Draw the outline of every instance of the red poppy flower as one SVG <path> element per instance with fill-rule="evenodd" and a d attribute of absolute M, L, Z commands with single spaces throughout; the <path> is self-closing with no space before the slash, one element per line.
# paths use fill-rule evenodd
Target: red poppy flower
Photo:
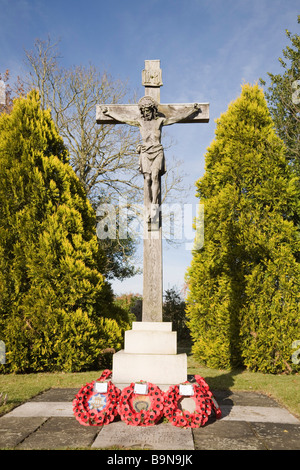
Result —
<path fill-rule="evenodd" d="M 141 421 L 141 419 L 139 415 L 136 415 L 132 420 L 131 424 L 135 426 L 139 425 Z"/>
<path fill-rule="evenodd" d="M 176 416 L 172 418 L 171 424 L 175 426 L 183 426 L 186 421 L 182 416 Z"/>
<path fill-rule="evenodd" d="M 192 421 L 198 424 L 200 424 L 202 420 L 202 415 L 200 414 L 194 414 L 192 417 Z"/>
<path fill-rule="evenodd" d="M 203 416 L 201 424 L 203 427 L 204 425 L 208 420 L 208 417 L 207 416 Z"/>
<path fill-rule="evenodd" d="M 183 416 L 177 418 L 179 425 L 179 426 L 183 427 L 187 426 L 188 422 L 188 420 Z"/>
<path fill-rule="evenodd" d="M 183 411 L 183 415 L 187 420 L 191 419 L 191 413 L 189 411 L 185 410 Z"/>
<path fill-rule="evenodd" d="M 159 401 L 157 400 L 152 402 L 152 407 L 155 412 L 159 412 L 163 410 L 164 408 L 164 406 L 163 401 Z"/>

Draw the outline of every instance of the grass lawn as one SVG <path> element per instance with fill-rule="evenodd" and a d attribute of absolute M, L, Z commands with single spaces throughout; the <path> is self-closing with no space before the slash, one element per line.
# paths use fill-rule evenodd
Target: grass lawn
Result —
<path fill-rule="evenodd" d="M 292 413 L 300 418 L 300 374 L 288 375 L 270 375 L 259 373 L 250 372 L 243 369 L 229 370 L 222 370 L 212 369 L 199 365 L 189 353 L 188 356 L 188 374 L 197 374 L 203 377 L 207 382 L 211 389 L 229 389 L 233 391 L 255 391 L 264 393 L 274 398 Z M 79 388 L 86 383 L 96 379 L 101 375 L 101 371 L 91 371 L 80 373 L 47 373 L 25 374 L 9 374 L 0 376 L 0 393 L 7 394 L 8 398 L 6 405 L 0 406 L 0 416 L 13 408 L 39 393 L 52 387 L 67 388 Z"/>

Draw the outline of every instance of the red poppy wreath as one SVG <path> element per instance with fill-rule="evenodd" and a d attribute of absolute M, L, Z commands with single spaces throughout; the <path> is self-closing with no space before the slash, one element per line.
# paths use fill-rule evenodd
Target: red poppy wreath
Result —
<path fill-rule="evenodd" d="M 140 382 L 146 384 L 148 392 L 144 395 L 138 394 L 134 392 L 135 387 L 135 383 L 132 383 L 123 389 L 119 399 L 118 410 L 120 416 L 122 420 L 129 425 L 136 426 L 151 426 L 156 424 L 163 415 L 164 401 L 164 394 L 157 386 L 149 382 Z"/>
<path fill-rule="evenodd" d="M 191 397 L 195 402 L 195 408 L 194 412 L 183 410 L 180 406 L 180 402 L 183 397 L 179 392 L 179 385 L 170 386 L 168 390 L 165 394 L 164 411 L 164 416 L 170 421 L 172 425 L 180 427 L 187 427 L 196 428 L 204 425 L 207 421 L 209 416 L 214 409 L 216 418 L 221 418 L 221 411 L 218 405 L 209 389 L 208 385 L 202 377 L 196 375 L 195 377 L 196 383 L 191 384 L 188 381 L 184 384 L 189 384 L 193 387 L 193 394 Z"/>
<path fill-rule="evenodd" d="M 99 379 L 83 386 L 76 395 L 73 401 L 73 411 L 76 418 L 82 425 L 89 426 L 99 426 L 106 425 L 112 422 L 118 414 L 117 409 L 118 400 L 121 392 L 111 381 L 107 381 L 107 390 L 105 385 L 104 389 L 105 391 L 97 390 L 97 384 L 103 382 L 111 376 L 111 371 L 105 370 Z"/>

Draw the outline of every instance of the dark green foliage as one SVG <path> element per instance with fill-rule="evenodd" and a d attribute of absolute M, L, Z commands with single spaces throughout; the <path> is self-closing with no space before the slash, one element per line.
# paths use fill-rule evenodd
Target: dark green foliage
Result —
<path fill-rule="evenodd" d="M 189 332 L 188 328 L 186 324 L 186 315 L 185 310 L 186 304 L 180 293 L 176 287 L 166 290 L 164 295 L 163 310 L 163 321 L 172 322 L 173 330 L 177 332 L 177 338 L 179 341 L 189 339 Z"/>
<path fill-rule="evenodd" d="M 131 321 L 142 321 L 142 296 L 139 294 L 128 293 L 130 294 L 123 294 L 115 297 L 115 302 L 114 300 L 115 305 L 121 308 L 126 311 L 131 323 L 133 322 Z"/>
<path fill-rule="evenodd" d="M 290 43 L 283 51 L 283 58 L 278 58 L 282 68 L 282 74 L 276 74 L 268 73 L 270 81 L 265 93 L 271 115 L 275 125 L 277 133 L 286 145 L 286 157 L 294 172 L 300 177 L 300 81 L 300 38 L 299 34 L 292 35 L 290 31 L 285 31 Z M 296 223 L 300 225 L 300 214 L 297 214 Z M 300 23 L 300 14 L 298 17 L 298 23 Z M 266 85 L 265 81 L 261 80 L 262 84 Z"/>

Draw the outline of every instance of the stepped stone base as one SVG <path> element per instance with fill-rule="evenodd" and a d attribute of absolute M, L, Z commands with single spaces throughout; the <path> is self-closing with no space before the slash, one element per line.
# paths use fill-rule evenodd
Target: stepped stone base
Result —
<path fill-rule="evenodd" d="M 187 358 L 186 354 L 177 354 L 177 333 L 172 331 L 172 323 L 168 322 L 133 322 L 132 329 L 125 332 L 125 348 L 113 355 L 113 368 L 112 379 L 113 383 L 129 383 L 144 380 L 157 384 L 176 384 L 187 380 Z"/>

